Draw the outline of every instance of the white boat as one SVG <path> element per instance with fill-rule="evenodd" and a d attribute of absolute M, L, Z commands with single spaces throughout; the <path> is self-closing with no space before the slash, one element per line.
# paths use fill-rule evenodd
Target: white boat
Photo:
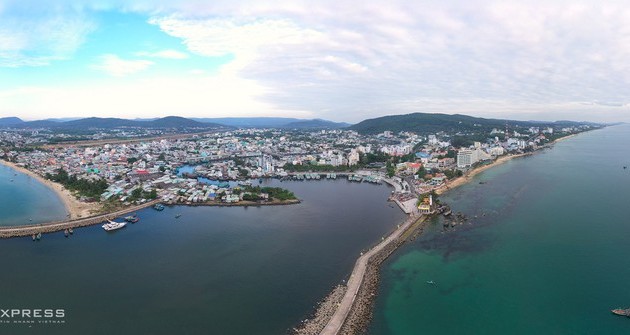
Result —
<path fill-rule="evenodd" d="M 116 222 L 109 220 L 108 221 L 109 223 L 104 224 L 103 223 L 102 228 L 107 231 L 111 231 L 116 230 L 122 228 L 126 226 L 126 222 Z"/>

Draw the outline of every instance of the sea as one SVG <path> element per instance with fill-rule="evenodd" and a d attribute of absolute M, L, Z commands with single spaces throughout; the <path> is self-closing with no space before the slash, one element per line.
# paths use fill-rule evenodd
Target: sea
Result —
<path fill-rule="evenodd" d="M 443 217 L 432 219 L 427 233 L 396 251 L 383 265 L 373 321 L 367 333 L 376 335 L 447 334 L 630 334 L 630 319 L 613 315 L 611 309 L 630 306 L 630 125 L 619 125 L 580 134 L 530 156 L 516 159 L 478 174 L 471 182 L 444 195 L 439 200 L 450 205 L 453 211 L 465 214 L 469 219 L 469 223 L 444 230 Z"/>
<path fill-rule="evenodd" d="M 4 165 L 0 164 L 0 226 L 16 226 L 40 223 L 61 220 L 66 218 L 67 212 L 61 199 L 56 195 L 54 191 L 30 176 L 18 172 Z"/>
<path fill-rule="evenodd" d="M 0 334 L 284 334 L 310 316 L 319 301 L 347 277 L 360 253 L 394 230 L 406 218 L 402 210 L 386 200 L 392 190 L 389 186 L 350 182 L 341 180 L 297 181 L 266 180 L 260 185 L 286 187 L 303 201 L 298 205 L 250 207 L 198 207 L 176 206 L 157 211 L 150 208 L 136 212 L 141 221 L 114 232 L 106 232 L 99 225 L 77 229 L 66 239 L 62 232 L 44 235 L 41 241 L 32 241 L 30 237 L 0 240 L 2 274 L 0 278 L 0 310 L 62 310 L 63 318 L 0 318 Z M 29 193 L 29 201 L 34 204 L 41 201 L 38 191 Z M 15 185 L 26 185 L 32 181 L 15 179 Z M 4 208 L 1 214 L 7 217 L 13 209 Z M 25 320 L 35 323 L 11 323 Z"/>

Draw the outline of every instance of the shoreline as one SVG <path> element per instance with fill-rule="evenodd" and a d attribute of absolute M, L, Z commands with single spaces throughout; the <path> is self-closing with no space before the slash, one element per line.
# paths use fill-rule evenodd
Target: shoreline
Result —
<path fill-rule="evenodd" d="M 0 164 L 32 178 L 39 182 L 54 192 L 60 199 L 64 205 L 67 213 L 70 219 L 74 219 L 85 218 L 99 211 L 99 207 L 97 203 L 88 203 L 79 201 L 70 191 L 60 184 L 48 180 L 36 173 L 14 163 L 3 160 L 0 160 Z"/>
<path fill-rule="evenodd" d="M 436 189 L 435 190 L 436 194 L 441 195 L 445 193 L 450 190 L 466 184 L 470 182 L 476 175 L 493 167 L 500 165 L 513 159 L 532 155 L 539 150 L 537 150 L 532 152 L 513 155 L 505 155 L 498 158 L 491 163 L 476 168 L 467 172 L 462 176 L 454 179 L 446 183 L 442 186 Z"/>
<path fill-rule="evenodd" d="M 418 231 L 414 236 L 422 234 L 425 220 L 418 225 L 412 224 L 408 221 L 414 222 L 426 216 L 415 217 L 411 214 L 404 222 L 403 229 L 398 228 L 384 241 L 391 240 L 367 259 L 363 276 L 360 280 L 359 286 L 354 293 L 348 289 L 360 262 L 367 254 L 362 254 L 356 262 L 345 289 L 347 295 L 353 294 L 350 309 L 344 313 L 343 320 L 335 319 L 343 301 L 337 302 L 338 297 L 334 290 L 319 303 L 319 307 L 310 315 L 317 315 L 314 320 L 305 320 L 299 327 L 295 327 L 290 334 L 295 335 L 310 335 L 314 334 L 325 335 L 353 335 L 365 333 L 372 317 L 376 297 L 378 293 L 378 286 L 381 270 L 380 265 L 406 241 L 407 232 Z M 453 189 L 468 183 L 477 175 L 482 172 L 516 158 L 530 156 L 541 150 L 549 147 L 558 142 L 578 135 L 579 133 L 560 138 L 531 152 L 502 156 L 492 162 L 469 171 L 461 177 L 456 178 L 435 190 L 437 194 L 441 195 Z M 324 307 L 328 307 L 332 305 L 339 305 L 336 311 L 320 311 Z M 373 252 L 380 244 L 368 251 Z M 391 239 L 395 234 L 395 238 Z"/>
<path fill-rule="evenodd" d="M 226 203 L 203 203 L 181 204 L 173 204 L 165 203 L 159 199 L 156 199 L 142 204 L 128 207 L 113 212 L 75 219 L 36 224 L 19 226 L 4 226 L 0 227 L 0 239 L 5 238 L 22 237 L 40 233 L 52 233 L 62 231 L 66 229 L 83 227 L 100 224 L 107 220 L 114 220 L 127 214 L 133 212 L 161 203 L 170 206 L 183 206 L 200 207 L 204 206 L 211 207 L 244 207 L 281 206 L 297 204 L 301 203 L 301 200 L 297 199 L 282 201 L 274 201 L 265 203 L 245 202 L 228 204 Z"/>

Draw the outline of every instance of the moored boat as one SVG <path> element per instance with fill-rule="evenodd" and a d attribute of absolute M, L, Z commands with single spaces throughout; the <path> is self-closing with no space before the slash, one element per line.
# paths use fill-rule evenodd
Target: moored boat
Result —
<path fill-rule="evenodd" d="M 108 223 L 102 225 L 102 228 L 107 231 L 111 231 L 115 230 L 120 229 L 126 226 L 126 222 L 116 222 L 109 220 L 108 219 Z"/>
<path fill-rule="evenodd" d="M 128 222 L 135 223 L 139 221 L 139 218 L 135 215 L 131 215 L 133 216 L 128 216 L 123 219 Z"/>
<path fill-rule="evenodd" d="M 70 230 L 66 229 L 64 231 L 64 236 L 67 238 L 69 235 L 69 231 Z"/>
<path fill-rule="evenodd" d="M 36 235 L 36 240 L 39 240 L 37 241 L 41 240 L 42 236 L 41 232 Z"/>

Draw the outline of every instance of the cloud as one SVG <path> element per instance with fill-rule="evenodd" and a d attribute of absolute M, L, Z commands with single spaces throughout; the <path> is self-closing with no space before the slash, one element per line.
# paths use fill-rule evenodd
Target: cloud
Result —
<path fill-rule="evenodd" d="M 175 14 L 154 17 L 150 22 L 159 26 L 165 33 L 181 39 L 191 53 L 208 56 L 234 54 L 236 59 L 231 65 L 235 75 L 255 81 L 270 89 L 264 100 L 285 109 L 306 109 L 330 117 L 356 121 L 368 116 L 431 110 L 421 101 L 444 101 L 442 112 L 458 112 L 488 108 L 494 111 L 505 107 L 524 108 L 572 108 L 580 101 L 627 101 L 626 93 L 630 87 L 630 26 L 630 12 L 623 4 L 588 1 L 529 2 L 475 1 L 464 5 L 460 3 L 420 1 L 416 2 L 396 1 L 358 6 L 349 1 L 294 2 L 290 4 L 273 2 L 219 2 L 210 5 L 190 4 L 174 9 Z"/>
<path fill-rule="evenodd" d="M 51 13 L 42 16 L 38 15 L 22 17 L 11 16 L 4 12 L 0 12 L 0 67 L 42 66 L 50 64 L 52 61 L 69 59 L 85 40 L 86 35 L 95 29 L 95 25 L 81 14 Z"/>
<path fill-rule="evenodd" d="M 84 13 L 94 9 L 140 13 L 147 16 L 147 20 L 167 34 L 180 40 L 187 53 L 204 57 L 231 56 L 229 62 L 216 71 L 194 64 L 197 79 L 219 78 L 231 83 L 246 83 L 250 89 L 235 94 L 241 99 L 260 104 L 262 110 L 271 115 L 288 111 L 305 111 L 318 117 L 342 121 L 357 121 L 370 117 L 419 111 L 472 114 L 486 116 L 517 115 L 567 115 L 574 112 L 577 119 L 612 118 L 629 119 L 627 93 L 630 88 L 630 10 L 624 2 L 587 0 L 525 1 L 476 0 L 467 2 L 418 0 L 413 2 L 398 0 L 358 4 L 354 1 L 334 0 L 281 2 L 277 1 L 216 0 L 211 2 L 196 1 L 139 0 L 132 3 L 115 0 L 106 0 L 91 5 L 84 3 L 82 9 L 42 18 L 39 22 L 52 22 L 48 30 L 61 24 L 55 17 L 67 18 L 69 43 L 58 52 L 54 43 L 48 43 L 41 55 L 26 52 L 50 37 L 40 30 L 42 37 L 26 37 L 15 33 L 28 30 L 19 27 L 20 19 L 9 24 L 2 21 L 8 17 L 0 11 L 0 61 L 47 63 L 51 57 L 68 57 L 82 41 L 89 25 Z M 145 69 L 151 65 L 149 60 L 125 60 L 114 58 L 120 76 Z M 181 57 L 170 49 L 136 56 L 147 58 Z M 215 106 L 201 93 L 198 97 L 186 96 L 185 104 Z M 182 71 L 190 75 L 191 67 Z"/>
<path fill-rule="evenodd" d="M 138 79 L 132 79 L 113 85 L 95 82 L 89 84 L 58 87 L 44 87 L 30 86 L 4 90 L 0 90 L 0 115 L 13 115 L 14 111 L 19 110 L 21 116 L 27 119 L 42 119 L 42 111 L 49 111 L 51 106 L 63 106 L 65 116 L 104 116 L 130 118 L 131 117 L 156 117 L 174 115 L 193 117 L 242 116 L 263 116 L 276 115 L 314 118 L 312 112 L 301 110 L 281 110 L 270 104 L 261 101 L 257 98 L 266 94 L 265 89 L 250 80 L 221 76 L 214 77 L 204 76 L 183 75 L 178 77 L 154 77 Z"/>
<path fill-rule="evenodd" d="M 146 57 L 156 58 L 171 59 L 185 59 L 189 58 L 189 55 L 185 53 L 176 50 L 170 49 L 165 49 L 167 50 L 163 50 L 156 52 L 140 52 L 136 53 L 137 56 Z"/>
<path fill-rule="evenodd" d="M 112 76 L 121 77 L 129 75 L 146 70 L 150 66 L 154 64 L 152 61 L 144 60 L 141 59 L 137 60 L 127 60 L 123 59 L 116 55 L 112 54 L 108 54 L 101 56 L 101 62 L 92 66 L 93 68 L 104 72 Z"/>

